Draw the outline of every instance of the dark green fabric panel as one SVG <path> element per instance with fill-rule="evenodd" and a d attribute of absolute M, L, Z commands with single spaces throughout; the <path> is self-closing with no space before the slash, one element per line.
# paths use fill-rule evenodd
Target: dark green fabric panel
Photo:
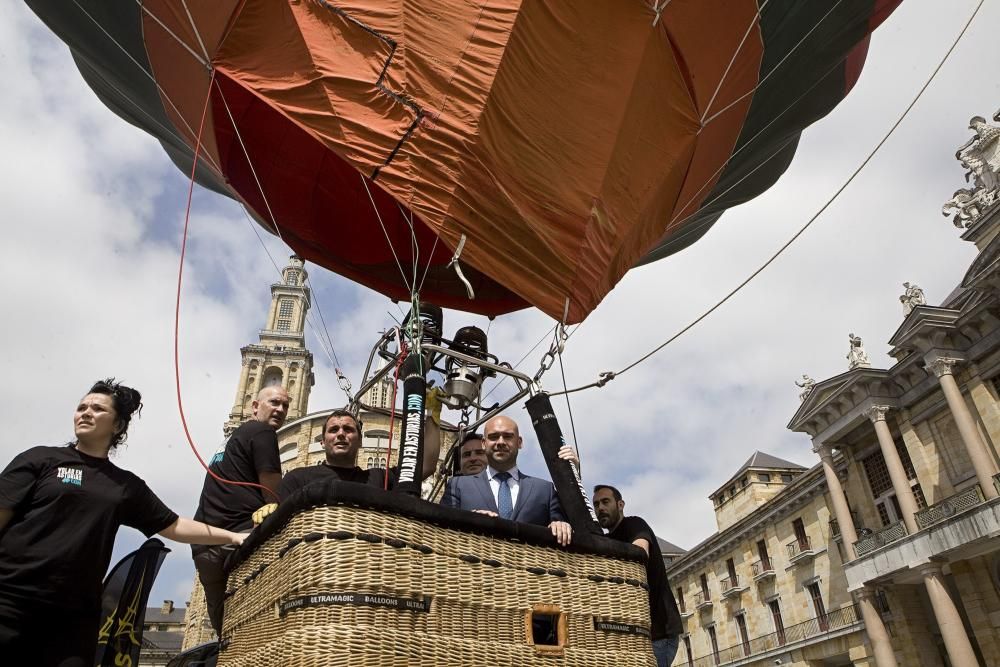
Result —
<path fill-rule="evenodd" d="M 846 95 L 845 60 L 852 50 L 869 32 L 869 22 L 876 0 L 842 0 L 827 17 L 831 2 L 804 2 L 800 0 L 770 0 L 761 15 L 760 27 L 764 45 L 760 77 L 763 82 L 756 92 L 731 160 L 700 209 L 638 262 L 642 265 L 674 254 L 702 237 L 727 209 L 753 199 L 774 184 L 790 164 L 803 129 L 828 114 Z M 797 47 L 798 42 L 815 26 L 815 30 Z"/>
<path fill-rule="evenodd" d="M 150 75 L 151 70 L 143 42 L 140 9 L 135 0 L 25 0 L 26 4 L 69 48 L 81 75 L 103 104 L 124 120 L 158 139 L 173 162 L 186 174 L 190 174 L 193 152 L 165 114 L 160 94 Z M 223 183 L 201 164 L 196 178 L 200 184 L 222 194 L 228 194 Z"/>

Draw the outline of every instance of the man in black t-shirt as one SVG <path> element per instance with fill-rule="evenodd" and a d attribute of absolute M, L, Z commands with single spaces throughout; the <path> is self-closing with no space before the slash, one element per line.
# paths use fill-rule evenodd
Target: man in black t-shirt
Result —
<path fill-rule="evenodd" d="M 209 470 L 223 480 L 243 483 L 233 484 L 223 483 L 207 473 L 195 519 L 239 533 L 252 529 L 252 513 L 262 506 L 274 500 L 273 494 L 282 480 L 276 431 L 284 422 L 290 401 L 287 392 L 280 386 L 270 386 L 261 390 L 252 404 L 253 418 L 236 429 L 223 447 L 211 459 Z M 233 547 L 207 546 L 193 546 L 192 551 L 196 568 L 204 590 L 209 617 L 216 634 L 221 636 L 226 578 L 223 563 Z M 268 495 L 256 485 L 261 485 L 273 491 Z"/>
<path fill-rule="evenodd" d="M 397 469 L 388 470 L 381 468 L 362 469 L 356 465 L 357 454 L 361 446 L 361 423 L 350 411 L 338 409 L 331 412 L 325 423 L 322 443 L 327 458 L 322 464 L 293 469 L 283 478 L 279 487 L 279 497 L 281 503 L 298 490 L 314 482 L 336 479 L 342 481 L 367 484 L 381 488 L 393 489 L 397 480 Z M 440 432 L 433 415 L 429 415 L 425 424 L 425 446 L 421 480 L 434 472 L 440 450 Z"/>
<path fill-rule="evenodd" d="M 648 555 L 646 567 L 649 593 L 651 626 L 650 630 L 654 653 L 658 667 L 669 667 L 676 653 L 682 628 L 680 616 L 667 577 L 658 541 L 649 525 L 639 517 L 633 516 L 625 517 L 623 512 L 625 504 L 619 489 L 606 485 L 597 485 L 594 489 L 593 503 L 600 525 L 609 531 L 607 537 L 640 546 Z"/>

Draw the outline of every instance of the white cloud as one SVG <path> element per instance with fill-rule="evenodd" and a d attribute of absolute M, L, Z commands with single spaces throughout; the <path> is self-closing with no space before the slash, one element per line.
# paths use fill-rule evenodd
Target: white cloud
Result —
<path fill-rule="evenodd" d="M 613 482 L 624 490 L 630 511 L 646 516 L 665 539 L 689 548 L 716 529 L 707 497 L 757 448 L 809 466 L 816 462 L 806 437 L 784 428 L 798 404 L 794 381 L 803 371 L 820 380 L 846 370 L 847 332 L 863 335 L 874 365 L 889 365 L 885 344 L 903 317 L 897 298 L 904 280 L 917 281 L 937 303 L 957 284 L 975 251 L 939 212 L 941 204 L 964 182 L 953 153 L 968 137 L 967 120 L 1000 108 L 1000 81 L 982 55 L 994 52 L 991 27 L 1000 22 L 1000 8 L 988 4 L 922 101 L 862 174 L 786 254 L 729 303 L 655 357 L 604 387 L 571 396 L 587 483 Z M 147 406 L 118 462 L 139 474 L 178 512 L 193 512 L 204 475 L 189 451 L 179 423 L 173 380 L 173 308 L 186 179 L 168 162 L 155 142 L 109 113 L 86 88 L 65 51 L 20 4 L 0 26 L 0 72 L 6 88 L 0 109 L 5 144 L 0 174 L 8 220 L 0 250 L 0 280 L 7 323 L 0 332 L 0 349 L 9 379 L 0 391 L 9 419 L 0 455 L 5 461 L 29 445 L 68 440 L 72 406 L 94 378 L 115 373 L 143 391 Z M 807 130 L 787 176 L 758 199 L 728 213 L 702 240 L 673 258 L 631 272 L 573 337 L 564 355 L 569 386 L 593 381 L 600 371 L 619 369 L 678 330 L 746 277 L 829 198 L 903 110 L 952 40 L 974 3 L 966 0 L 942 11 L 938 2 L 909 0 L 874 36 L 867 67 L 856 89 L 829 117 Z M 233 399 L 241 346 L 253 341 L 262 324 L 275 270 L 234 204 L 202 192 L 195 199 L 181 316 L 182 394 L 194 439 L 204 453 L 215 446 Z M 317 268 L 309 269 L 340 360 L 357 387 L 370 345 L 398 311 L 388 300 Z M 490 327 L 491 350 L 514 363 L 552 324 L 537 312 L 523 312 L 496 320 Z M 192 572 L 185 547 L 176 545 L 153 596 L 185 600 Z M 330 364 L 313 334 L 309 338 L 318 368 L 311 409 L 344 403 Z M 446 331 L 471 322 L 487 328 L 486 319 L 448 312 Z M 523 467 L 539 474 L 544 469 L 530 435 Z M 279 242 L 268 238 L 267 247 L 280 264 L 288 255 Z M 548 389 L 561 387 L 557 365 L 544 378 Z M 545 344 L 522 365 L 530 375 L 536 368 Z M 562 397 L 552 399 L 570 434 Z M 521 409 L 510 411 L 528 427 Z"/>

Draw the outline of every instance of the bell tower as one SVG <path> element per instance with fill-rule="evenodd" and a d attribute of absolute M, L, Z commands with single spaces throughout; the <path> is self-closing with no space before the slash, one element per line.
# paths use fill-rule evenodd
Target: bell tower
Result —
<path fill-rule="evenodd" d="M 282 271 L 281 281 L 271 285 L 271 301 L 264 328 L 259 331 L 259 343 L 247 345 L 241 349 L 242 367 L 233 407 L 223 429 L 227 437 L 237 427 L 252 416 L 252 402 L 260 390 L 266 386 L 279 385 L 287 390 L 290 400 L 287 422 L 307 414 L 310 389 L 315 384 L 312 353 L 305 347 L 304 325 L 311 302 L 310 290 L 305 284 L 307 275 L 302 258 L 292 255 Z"/>

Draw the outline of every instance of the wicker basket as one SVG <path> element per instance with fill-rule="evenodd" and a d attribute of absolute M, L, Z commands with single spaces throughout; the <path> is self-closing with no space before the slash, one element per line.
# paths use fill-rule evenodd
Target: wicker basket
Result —
<path fill-rule="evenodd" d="M 459 511 L 356 484 L 315 484 L 281 507 L 237 554 L 229 579 L 220 667 L 260 667 L 497 665 L 654 666 L 649 636 L 648 596 L 641 550 L 600 537 L 576 536 L 572 549 L 556 548 L 547 530 Z"/>

